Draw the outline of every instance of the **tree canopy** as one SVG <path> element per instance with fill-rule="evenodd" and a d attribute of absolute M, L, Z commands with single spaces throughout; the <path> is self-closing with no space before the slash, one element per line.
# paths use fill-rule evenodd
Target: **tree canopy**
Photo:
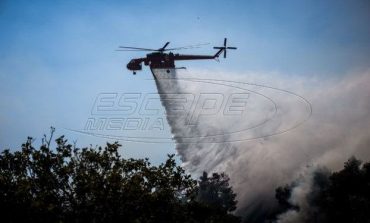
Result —
<path fill-rule="evenodd" d="M 44 139 L 39 149 L 34 148 L 32 144 L 33 139 L 29 138 L 22 146 L 20 151 L 11 152 L 5 149 L 0 155 L 0 211 L 4 220 L 10 222 L 30 221 L 45 222 L 240 222 L 240 218 L 229 213 L 235 209 L 235 195 L 228 183 L 229 180 L 225 174 L 214 174 L 210 177 L 205 173 L 199 181 L 195 180 L 180 167 L 175 164 L 174 155 L 168 155 L 168 159 L 163 163 L 157 166 L 151 165 L 148 159 L 124 159 L 119 153 L 120 144 L 116 142 L 112 144 L 108 143 L 105 147 L 94 148 L 90 147 L 80 149 L 71 144 L 63 136 L 56 139 L 56 148 L 52 149 L 49 140 Z"/>
<path fill-rule="evenodd" d="M 354 223 L 361 222 L 363 223 L 370 222 L 370 162 L 362 164 L 362 162 L 354 157 L 352 157 L 344 164 L 344 168 L 340 171 L 331 173 L 326 169 L 320 169 L 314 173 L 310 192 L 308 193 L 306 198 L 311 210 L 307 217 L 307 222 L 343 222 Z M 295 183 L 277 188 L 276 191 L 276 197 L 284 211 L 291 209 L 295 209 L 299 211 L 300 206 L 292 205 L 289 200 L 293 189 L 295 187 Z"/>

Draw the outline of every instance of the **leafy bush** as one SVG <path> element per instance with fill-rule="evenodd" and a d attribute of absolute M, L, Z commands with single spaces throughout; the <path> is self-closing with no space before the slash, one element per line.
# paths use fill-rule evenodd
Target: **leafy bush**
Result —
<path fill-rule="evenodd" d="M 21 151 L 12 152 L 5 149 L 0 156 L 0 208 L 3 221 L 12 222 L 26 221 L 31 222 L 162 222 L 240 222 L 240 218 L 229 213 L 235 209 L 235 195 L 228 183 L 228 178 L 224 175 L 215 174 L 211 177 L 203 176 L 200 183 L 187 174 L 181 167 L 176 165 L 173 155 L 168 155 L 168 159 L 163 163 L 157 166 L 152 166 L 148 159 L 126 159 L 120 156 L 118 149 L 122 146 L 116 142 L 112 144 L 108 143 L 105 147 L 80 149 L 68 143 L 64 136 L 56 139 L 56 149 L 50 149 L 50 140 L 44 138 L 41 148 L 37 149 L 32 146 L 32 138 L 28 138 L 27 142 L 22 145 Z M 212 196 L 220 197 L 212 200 L 205 199 L 207 192 L 204 191 L 212 191 Z M 208 190 L 208 186 L 213 188 Z"/>

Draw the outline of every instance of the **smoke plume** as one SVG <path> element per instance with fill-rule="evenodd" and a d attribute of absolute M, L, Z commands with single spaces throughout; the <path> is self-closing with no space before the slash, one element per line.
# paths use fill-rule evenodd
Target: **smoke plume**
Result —
<path fill-rule="evenodd" d="M 292 203 L 300 205 L 301 209 L 279 215 L 278 222 L 307 222 L 306 214 L 309 208 L 306 202 L 306 196 L 312 189 L 312 178 L 318 166 L 325 166 L 332 170 L 338 170 L 348 158 L 353 155 L 363 160 L 370 160 L 370 152 L 368 148 L 370 141 L 370 71 L 349 74 L 340 78 L 293 78 L 276 74 L 229 74 L 201 71 L 190 74 L 184 71 L 172 70 L 169 74 L 164 69 L 153 70 L 161 100 L 167 114 L 167 120 L 176 143 L 176 149 L 186 169 L 196 175 L 203 171 L 212 172 L 226 172 L 230 177 L 233 188 L 237 194 L 238 206 L 235 214 L 244 216 L 249 222 L 259 222 L 276 211 L 275 188 L 300 178 L 291 196 Z M 217 107 L 217 99 L 222 98 L 225 106 L 230 95 L 244 94 L 247 101 L 246 110 L 242 116 L 229 117 L 222 112 L 204 109 L 204 106 Z M 202 101 L 200 108 L 193 105 L 204 95 L 211 97 L 209 101 Z M 179 110 L 179 103 L 174 103 L 174 98 L 187 102 Z M 185 115 L 180 112 L 189 104 L 190 114 Z M 243 100 L 239 98 L 239 105 Z"/>

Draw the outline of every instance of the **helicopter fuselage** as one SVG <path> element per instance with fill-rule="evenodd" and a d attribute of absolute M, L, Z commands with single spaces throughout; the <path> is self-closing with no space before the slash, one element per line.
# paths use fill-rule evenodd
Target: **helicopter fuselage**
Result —
<path fill-rule="evenodd" d="M 219 50 L 215 55 L 189 55 L 173 54 L 172 52 L 168 53 L 158 52 L 147 54 L 145 58 L 137 58 L 133 59 L 127 64 L 127 68 L 132 71 L 135 72 L 141 70 L 142 70 L 142 63 L 144 63 L 144 65 L 149 66 L 151 69 L 158 68 L 168 69 L 175 68 L 175 61 L 178 60 L 189 60 L 210 59 L 214 59 L 218 57 L 219 55 L 223 50 Z"/>
<path fill-rule="evenodd" d="M 141 51 L 139 50 L 148 51 L 154 51 L 153 53 L 149 53 L 143 58 L 136 58 L 131 60 L 127 65 L 127 69 L 131 71 L 136 75 L 136 71 L 142 70 L 142 62 L 145 66 L 149 66 L 152 69 L 167 69 L 171 69 L 175 68 L 175 60 L 194 60 L 213 59 L 217 59 L 223 51 L 224 55 L 224 58 L 226 58 L 226 49 L 238 49 L 235 47 L 227 47 L 226 44 L 227 40 L 225 37 L 224 41 L 224 45 L 221 47 L 213 47 L 219 50 L 213 55 L 193 55 L 175 54 L 171 52 L 165 53 L 171 50 L 186 49 L 190 49 L 187 47 L 182 47 L 178 48 L 166 49 L 170 42 L 167 42 L 162 48 L 156 49 L 152 49 L 132 47 L 120 46 L 120 48 L 124 50 L 121 51 Z"/>

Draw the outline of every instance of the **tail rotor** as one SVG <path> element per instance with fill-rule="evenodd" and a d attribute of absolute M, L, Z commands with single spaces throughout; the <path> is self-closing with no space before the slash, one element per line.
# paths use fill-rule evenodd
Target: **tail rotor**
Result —
<path fill-rule="evenodd" d="M 222 47 L 214 47 L 214 49 L 218 49 L 220 50 L 222 49 L 223 51 L 223 55 L 225 59 L 227 55 L 227 50 L 230 49 L 236 50 L 238 48 L 236 47 L 227 47 L 227 38 L 224 38 L 224 43 Z"/>

